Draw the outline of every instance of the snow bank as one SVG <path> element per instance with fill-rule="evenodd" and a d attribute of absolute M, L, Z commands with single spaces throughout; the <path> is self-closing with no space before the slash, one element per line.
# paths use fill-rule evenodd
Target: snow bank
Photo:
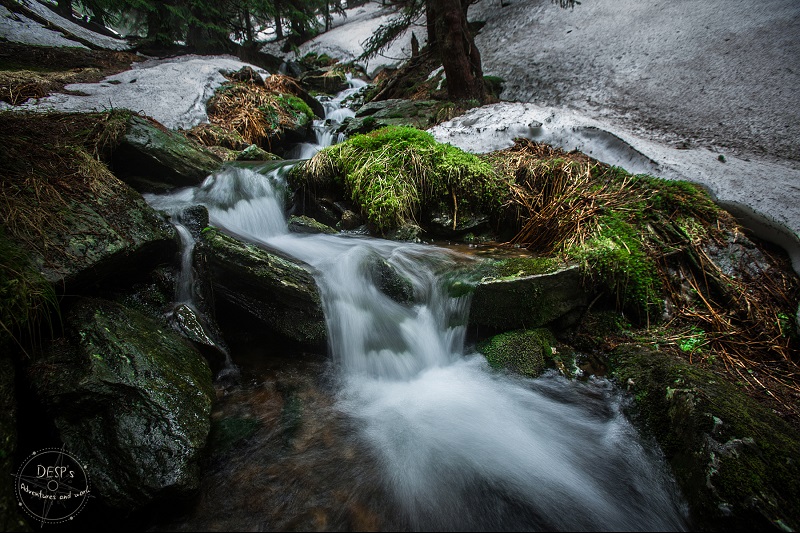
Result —
<path fill-rule="evenodd" d="M 393 7 L 384 7 L 375 1 L 346 11 L 347 16 L 335 15 L 333 20 L 332 29 L 301 45 L 297 54 L 291 53 L 283 56 L 274 46 L 265 46 L 264 51 L 290 59 L 301 57 L 308 53 L 326 54 L 345 62 L 354 60 L 364 52 L 364 44 L 375 32 L 383 24 L 394 18 L 396 11 Z M 411 39 L 412 33 L 416 35 L 421 47 L 425 45 L 427 34 L 423 16 L 380 54 L 363 64 L 367 75 L 373 76 L 383 68 L 395 68 L 411 57 Z"/>
<path fill-rule="evenodd" d="M 577 111 L 522 103 L 500 103 L 474 109 L 464 115 L 434 127 L 430 131 L 438 141 L 448 143 L 474 153 L 483 153 L 512 146 L 514 137 L 524 137 L 570 150 L 577 149 L 601 161 L 624 168 L 632 173 L 645 173 L 664 178 L 688 180 L 706 187 L 716 201 L 739 217 L 741 221 L 762 237 L 784 247 L 791 255 L 794 269 L 800 274 L 800 170 L 786 165 L 727 156 L 724 162 L 719 159 L 720 154 L 703 148 L 679 149 L 640 137 L 618 126 L 588 117 Z"/>
<path fill-rule="evenodd" d="M 76 36 L 100 47 L 112 50 L 126 50 L 132 47 L 126 41 L 110 37 L 96 33 L 60 16 L 44 5 L 34 0 L 16 0 L 20 3 L 24 5 L 33 12 L 47 20 L 56 27 L 64 30 Z"/>
<path fill-rule="evenodd" d="M 66 90 L 79 91 L 85 95 L 56 94 L 36 101 L 31 101 L 14 109 L 77 111 L 98 111 L 120 108 L 125 108 L 148 115 L 171 129 L 187 129 L 203 122 L 208 122 L 205 105 L 217 87 L 226 80 L 220 71 L 235 71 L 249 65 L 231 56 L 193 56 L 189 55 L 165 60 L 151 60 L 134 64 L 133 69 L 106 78 L 100 83 L 67 85 Z M 263 70 L 253 66 L 263 76 L 268 75 Z"/>
<path fill-rule="evenodd" d="M 66 38 L 59 32 L 44 28 L 41 24 L 30 19 L 20 14 L 13 13 L 0 4 L 0 38 L 13 42 L 31 45 L 58 47 L 69 47 L 88 48 L 84 45 Z"/>

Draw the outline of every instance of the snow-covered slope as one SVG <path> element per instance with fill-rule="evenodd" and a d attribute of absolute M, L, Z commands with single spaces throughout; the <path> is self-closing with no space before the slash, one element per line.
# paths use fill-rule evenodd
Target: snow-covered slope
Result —
<path fill-rule="evenodd" d="M 98 34 L 62 17 L 36 0 L 15 0 L 21 5 L 48 22 L 48 28 L 19 13 L 13 13 L 4 7 L 0 5 L 0 37 L 9 41 L 42 46 L 53 46 L 86 47 L 79 42 L 69 38 L 70 34 L 95 46 L 111 50 L 125 50 L 130 48 L 129 44 L 124 40 Z"/>
<path fill-rule="evenodd" d="M 20 108 L 34 110 L 56 109 L 66 111 L 87 111 L 126 108 L 150 116 L 169 128 L 175 129 L 180 128 L 187 129 L 202 122 L 208 122 L 205 105 L 217 87 L 226 80 L 220 71 L 235 71 L 248 65 L 231 56 L 182 56 L 165 60 L 151 60 L 134 64 L 133 69 L 108 77 L 100 83 L 67 85 L 67 89 L 83 94 L 58 94 L 25 104 Z M 266 72 L 253 66 L 265 77 Z"/>

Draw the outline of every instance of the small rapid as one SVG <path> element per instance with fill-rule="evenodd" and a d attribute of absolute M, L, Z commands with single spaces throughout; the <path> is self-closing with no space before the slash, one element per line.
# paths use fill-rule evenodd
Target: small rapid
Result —
<path fill-rule="evenodd" d="M 323 300 L 335 377 L 335 409 L 351 420 L 360 439 L 375 459 L 380 478 L 369 480 L 382 486 L 402 516 L 399 522 L 412 529 L 575 530 L 685 530 L 686 510 L 654 446 L 644 445 L 623 412 L 624 400 L 606 380 L 571 381 L 551 373 L 534 381 L 492 371 L 482 356 L 464 350 L 470 296 L 449 297 L 441 275 L 470 260 L 453 252 L 426 245 L 393 242 L 352 235 L 302 235 L 287 233 L 282 201 L 286 166 L 263 175 L 250 169 L 230 167 L 208 178 L 201 187 L 177 192 L 170 197 L 175 204 L 207 206 L 211 223 L 249 240 L 304 261 L 313 267 Z M 370 265 L 382 260 L 411 284 L 413 295 L 408 303 L 396 301 L 378 287 Z"/>
<path fill-rule="evenodd" d="M 272 483 L 263 489 L 262 514 L 273 513 L 260 527 L 277 530 L 308 516 L 341 516 L 340 509 L 321 510 L 318 503 L 336 495 L 331 507 L 343 505 L 359 516 L 369 515 L 369 528 L 432 530 L 686 530 L 688 513 L 656 445 L 644 442 L 624 414 L 625 398 L 606 380 L 571 381 L 553 372 L 533 380 L 491 370 L 484 357 L 464 347 L 471 296 L 449 296 L 444 277 L 473 259 L 430 245 L 393 242 L 356 235 L 302 235 L 288 232 L 285 217 L 286 178 L 290 163 L 268 170 L 228 166 L 208 178 L 201 186 L 147 199 L 154 206 L 174 213 L 196 204 L 206 206 L 211 224 L 252 242 L 303 261 L 312 267 L 323 301 L 333 377 L 328 382 L 331 406 L 307 414 L 307 426 L 324 436 L 318 443 L 309 435 L 289 453 L 275 442 L 274 430 L 248 453 L 256 454 L 258 447 L 287 474 L 271 474 Z M 308 157 L 333 141 L 335 128 L 352 112 L 338 108 L 346 93 L 326 103 L 326 120 L 316 122 L 317 142 L 298 147 L 298 157 Z M 251 487 L 236 479 L 255 479 L 252 465 L 231 462 L 230 471 L 209 477 L 231 485 L 206 492 L 230 500 L 250 498 Z M 388 294 L 380 284 L 375 265 L 407 281 L 411 289 L 405 300 Z M 254 505 L 227 501 L 227 510 L 237 515 L 230 527 L 248 527 L 260 511 L 244 512 Z M 352 529 L 352 517 L 334 523 L 324 522 L 324 529 Z M 315 405 L 320 402 L 318 393 L 306 393 Z M 359 501 L 371 501 L 369 513 Z"/>

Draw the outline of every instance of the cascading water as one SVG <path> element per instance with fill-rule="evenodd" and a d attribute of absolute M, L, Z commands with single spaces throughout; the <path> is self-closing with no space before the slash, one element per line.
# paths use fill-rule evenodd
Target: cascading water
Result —
<path fill-rule="evenodd" d="M 185 205 L 200 203 L 207 206 L 212 224 L 305 261 L 314 267 L 322 294 L 335 372 L 335 409 L 348 419 L 365 451 L 363 460 L 375 462 L 374 474 L 355 476 L 360 484 L 377 484 L 389 499 L 396 526 L 413 529 L 570 530 L 685 530 L 685 510 L 655 452 L 647 450 L 622 412 L 622 400 L 607 381 L 572 382 L 552 374 L 532 381 L 491 371 L 481 355 L 463 353 L 469 297 L 450 298 L 439 276 L 464 260 L 452 252 L 429 246 L 342 235 L 296 235 L 287 233 L 279 197 L 283 179 L 277 170 L 266 177 L 245 168 L 228 168 L 209 178 L 200 188 L 178 191 L 170 201 Z M 386 262 L 413 285 L 412 302 L 396 302 L 377 287 L 369 266 L 377 259 Z M 322 470 L 315 467 L 303 481 L 313 485 Z M 330 476 L 342 476 L 343 463 Z M 272 521 L 263 527 L 274 529 Z"/>
<path fill-rule="evenodd" d="M 297 159 L 308 159 L 321 149 L 341 141 L 341 134 L 336 134 L 336 129 L 348 118 L 354 118 L 355 114 L 351 109 L 340 107 L 343 101 L 361 91 L 367 84 L 362 80 L 350 77 L 349 73 L 347 78 L 350 88 L 337 94 L 335 97 L 322 101 L 325 111 L 325 117 L 314 121 L 313 127 L 316 139 L 316 143 L 300 143 L 291 156 Z"/>

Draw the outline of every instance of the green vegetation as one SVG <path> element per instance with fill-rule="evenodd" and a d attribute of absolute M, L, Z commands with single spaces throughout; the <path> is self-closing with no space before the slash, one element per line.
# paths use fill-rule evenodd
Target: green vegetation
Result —
<path fill-rule="evenodd" d="M 505 368 L 528 377 L 538 377 L 544 369 L 546 359 L 552 359 L 552 349 L 555 339 L 549 329 L 541 328 L 533 330 L 516 330 L 500 334 L 480 343 L 477 347 L 478 351 L 484 355 L 491 366 L 496 369 Z"/>
<path fill-rule="evenodd" d="M 296 117 L 305 116 L 309 121 L 313 121 L 315 117 L 314 113 L 310 107 L 303 100 L 296 96 L 290 95 L 282 94 L 278 96 L 277 102 L 283 107 L 287 109 L 291 109 L 294 113 Z"/>
<path fill-rule="evenodd" d="M 452 207 L 455 213 L 483 211 L 491 213 L 500 210 L 508 185 L 492 169 L 490 165 L 475 156 L 449 145 L 436 142 L 429 133 L 409 127 L 386 127 L 368 134 L 355 136 L 347 141 L 325 149 L 306 163 L 295 167 L 290 176 L 295 185 L 315 186 L 333 183 L 342 187 L 351 200 L 360 208 L 361 213 L 376 230 L 382 233 L 400 226 L 407 220 L 417 220 L 425 210 L 442 205 Z"/>

